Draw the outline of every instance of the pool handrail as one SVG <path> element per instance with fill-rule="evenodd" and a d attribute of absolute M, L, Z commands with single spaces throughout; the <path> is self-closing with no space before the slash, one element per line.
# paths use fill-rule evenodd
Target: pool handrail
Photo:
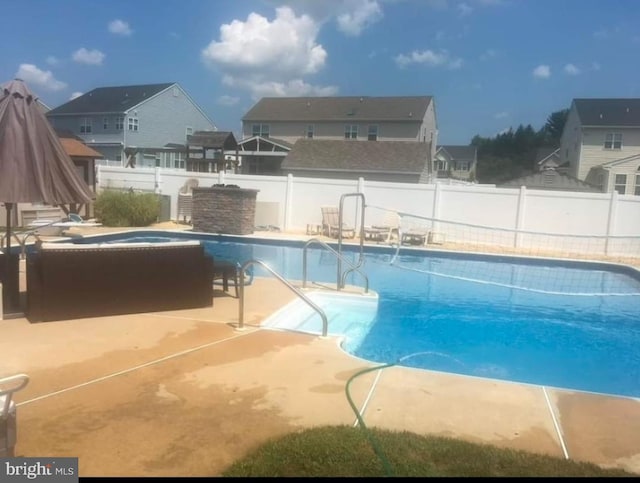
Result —
<path fill-rule="evenodd" d="M 255 259 L 252 259 L 245 262 L 240 269 L 239 305 L 239 322 L 238 329 L 244 329 L 244 278 L 245 272 L 248 267 L 256 264 L 261 266 L 273 275 L 292 291 L 320 315 L 323 324 L 322 333 L 322 337 L 327 337 L 328 331 L 328 320 L 324 311 L 316 304 L 312 301 L 303 293 L 295 287 L 263 261 Z"/>
<path fill-rule="evenodd" d="M 359 260 L 355 267 L 359 267 L 362 265 L 364 258 L 364 235 L 365 214 L 366 202 L 364 193 L 356 192 L 351 193 L 346 193 L 341 196 L 339 204 L 339 227 L 343 227 L 343 217 L 344 199 L 348 197 L 357 197 L 362 199 L 362 210 L 360 218 L 360 226 L 359 237 L 360 241 Z M 344 287 L 344 278 L 342 272 L 342 266 L 341 259 L 338 257 L 337 270 L 338 287 L 340 288 Z M 338 230 L 338 253 L 342 254 L 342 230 Z"/>
<path fill-rule="evenodd" d="M 336 282 L 337 290 L 339 290 L 344 287 L 344 282 L 346 278 L 346 275 L 352 271 L 359 273 L 365 279 L 365 293 L 368 293 L 369 289 L 369 281 L 367 275 L 359 269 L 359 267 L 352 263 L 335 250 L 329 245 L 323 241 L 317 238 L 310 238 L 305 244 L 303 248 L 303 268 L 302 287 L 306 289 L 307 279 L 307 247 L 313 243 L 317 243 L 331 252 L 340 260 L 344 261 L 350 268 L 350 270 L 345 271 L 341 278 L 338 278 Z"/>

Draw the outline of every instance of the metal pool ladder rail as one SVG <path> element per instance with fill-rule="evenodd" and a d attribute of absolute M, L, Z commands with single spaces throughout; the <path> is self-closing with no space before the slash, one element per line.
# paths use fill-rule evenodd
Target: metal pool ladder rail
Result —
<path fill-rule="evenodd" d="M 339 275 L 336 282 L 337 290 L 344 288 L 346 277 L 352 270 L 358 273 L 365 279 L 365 293 L 368 293 L 369 289 L 369 281 L 367 275 L 363 272 L 355 265 L 345 258 L 337 251 L 332 248 L 326 243 L 316 238 L 310 238 L 305 244 L 303 250 L 303 274 L 302 287 L 306 289 L 307 277 L 307 247 L 313 243 L 317 243 L 331 252 L 340 260 L 346 263 L 350 268 L 350 270 L 345 271 L 341 276 Z"/>
<path fill-rule="evenodd" d="M 250 266 L 255 265 L 259 265 L 275 276 L 279 280 L 320 315 L 323 325 L 322 332 L 322 336 L 326 337 L 328 333 L 328 320 L 324 311 L 304 294 L 284 278 L 276 272 L 264 262 L 260 260 L 253 259 L 244 263 L 240 269 L 239 305 L 239 329 L 244 329 L 244 278 L 246 269 Z"/>

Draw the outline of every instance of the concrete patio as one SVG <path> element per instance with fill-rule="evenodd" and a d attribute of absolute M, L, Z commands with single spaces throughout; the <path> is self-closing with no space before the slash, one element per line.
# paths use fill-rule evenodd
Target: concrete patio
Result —
<path fill-rule="evenodd" d="M 30 376 L 30 384 L 15 396 L 18 403 L 18 442 L 15 456 L 78 456 L 80 476 L 218 476 L 228 465 L 271 438 L 316 425 L 354 424 L 356 419 L 345 394 L 346 383 L 353 374 L 374 364 L 353 357 L 340 350 L 339 339 L 262 329 L 259 322 L 293 298 L 293 294 L 274 279 L 257 278 L 246 289 L 245 330 L 238 330 L 238 299 L 216 288 L 212 308 L 82 319 L 34 324 L 23 318 L 0 321 L 0 377 L 24 372 Z M 353 382 L 351 395 L 368 426 L 448 436 L 557 456 L 640 472 L 640 401 L 394 366 L 362 375 Z"/>

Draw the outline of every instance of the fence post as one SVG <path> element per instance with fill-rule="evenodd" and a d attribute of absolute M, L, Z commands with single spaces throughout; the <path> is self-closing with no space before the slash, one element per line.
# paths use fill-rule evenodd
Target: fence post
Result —
<path fill-rule="evenodd" d="M 226 171 L 222 170 L 218 172 L 218 184 L 222 185 L 225 184 L 225 172 Z"/>
<path fill-rule="evenodd" d="M 160 168 L 159 167 L 155 167 L 154 180 L 154 192 L 159 195 L 162 191 L 161 187 L 162 181 L 161 177 Z"/>
<path fill-rule="evenodd" d="M 614 189 L 611 194 L 608 216 L 607 225 L 607 230 L 605 242 L 605 255 L 610 255 L 611 249 L 611 241 L 609 237 L 615 235 L 616 227 L 617 212 L 618 200 L 618 192 Z"/>
<path fill-rule="evenodd" d="M 514 247 L 517 248 L 521 246 L 521 236 L 520 230 L 522 230 L 524 226 L 525 219 L 526 197 L 526 187 L 521 185 L 518 198 L 516 218 L 515 223 L 515 227 L 516 231 L 514 241 Z"/>
<path fill-rule="evenodd" d="M 293 197 L 293 174 L 289 173 L 286 178 L 285 195 L 284 212 L 283 231 L 288 231 L 290 227 L 291 222 Z"/>
<path fill-rule="evenodd" d="M 437 220 L 440 216 L 440 210 L 441 188 L 441 182 L 436 181 L 435 185 L 434 194 L 433 206 L 432 211 L 432 219 Z M 434 221 L 432 224 L 432 231 L 437 232 L 439 228 L 439 224 Z"/>

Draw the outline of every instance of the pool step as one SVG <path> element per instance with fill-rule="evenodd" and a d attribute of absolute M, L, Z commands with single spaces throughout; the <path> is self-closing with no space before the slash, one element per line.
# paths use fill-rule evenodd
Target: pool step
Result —
<path fill-rule="evenodd" d="M 357 334 L 368 330 L 376 316 L 378 304 L 378 295 L 373 293 L 361 295 L 357 294 L 331 293 L 319 291 L 306 293 L 310 300 L 320 307 L 326 314 L 328 321 L 328 334 L 336 336 Z M 273 329 L 288 330 L 318 335 L 322 333 L 322 319 L 319 314 L 302 299 L 296 299 L 263 321 L 261 326 Z"/>

